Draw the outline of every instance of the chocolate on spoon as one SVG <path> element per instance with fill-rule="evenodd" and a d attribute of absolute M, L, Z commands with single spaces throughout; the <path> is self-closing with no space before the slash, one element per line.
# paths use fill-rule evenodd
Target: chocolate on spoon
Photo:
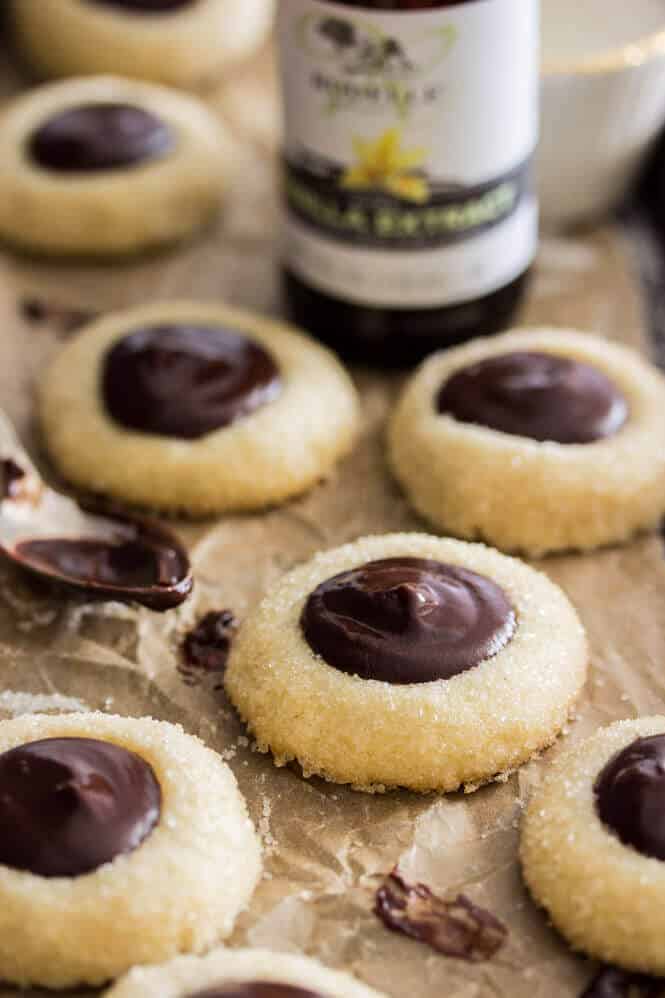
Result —
<path fill-rule="evenodd" d="M 4 415 L 0 413 L 0 552 L 17 566 L 55 584 L 84 593 L 90 598 L 140 604 L 156 611 L 166 611 L 182 603 L 191 593 L 193 582 L 188 556 L 175 537 L 159 525 L 114 512 L 107 516 L 86 511 L 78 503 L 46 486 L 19 442 L 13 427 Z"/>

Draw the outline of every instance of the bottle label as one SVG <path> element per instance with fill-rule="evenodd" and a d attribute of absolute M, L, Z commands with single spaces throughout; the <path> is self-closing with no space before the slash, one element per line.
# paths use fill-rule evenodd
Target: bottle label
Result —
<path fill-rule="evenodd" d="M 538 210 L 530 172 L 538 125 L 538 0 L 480 0 L 432 10 L 394 13 L 318 0 L 282 0 L 278 22 L 286 110 L 284 255 L 287 267 L 314 288 L 337 297 L 374 307 L 413 308 L 443 307 L 477 299 L 510 283 L 530 266 L 537 248 Z"/>

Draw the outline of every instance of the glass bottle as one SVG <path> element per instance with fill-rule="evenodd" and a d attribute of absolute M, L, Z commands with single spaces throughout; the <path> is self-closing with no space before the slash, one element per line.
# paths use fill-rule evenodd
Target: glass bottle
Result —
<path fill-rule="evenodd" d="M 530 171 L 538 123 L 538 0 L 281 0 L 278 26 L 285 107 L 285 214 L 283 260 L 286 303 L 292 319 L 346 357 L 377 366 L 409 366 L 431 351 L 504 328 L 519 304 L 537 248 L 539 214 Z"/>

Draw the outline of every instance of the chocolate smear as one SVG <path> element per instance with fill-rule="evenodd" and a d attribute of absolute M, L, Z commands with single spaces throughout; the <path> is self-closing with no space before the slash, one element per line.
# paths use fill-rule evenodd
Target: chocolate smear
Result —
<path fill-rule="evenodd" d="M 22 299 L 19 303 L 19 312 L 24 321 L 36 326 L 45 324 L 54 327 L 57 337 L 64 339 L 92 321 L 97 317 L 98 313 L 91 310 L 33 297 Z"/>
<path fill-rule="evenodd" d="M 665 988 L 665 981 L 629 972 L 612 966 L 608 966 L 601 969 L 580 998 L 658 998 Z"/>
<path fill-rule="evenodd" d="M 29 298 L 22 300 L 19 304 L 19 311 L 22 317 L 30 323 L 39 324 L 47 320 L 48 312 L 48 306 L 43 302 L 37 299 Z"/>
<path fill-rule="evenodd" d="M 508 930 L 494 915 L 478 906 L 461 894 L 454 900 L 448 901 L 436 895 L 425 885 L 408 883 L 394 870 L 387 878 L 376 894 L 375 913 L 388 928 L 427 944 L 433 949 L 447 956 L 475 963 L 491 959 L 503 946 L 508 936 Z"/>
<path fill-rule="evenodd" d="M 186 682 L 193 685 L 202 674 L 214 674 L 221 676 L 225 670 L 231 645 L 237 626 L 237 622 L 231 610 L 209 611 L 185 637 L 182 648 L 184 660 L 179 670 Z"/>
<path fill-rule="evenodd" d="M 14 461 L 10 458 L 5 458 L 0 465 L 2 479 L 1 490 L 2 499 L 16 499 L 22 494 L 22 483 L 26 476 L 25 471 Z"/>
<path fill-rule="evenodd" d="M 36 505 L 41 499 L 43 492 L 43 484 L 37 475 L 31 474 L 29 467 L 24 466 L 10 457 L 2 457 L 0 451 L 0 502 L 12 502 Z"/>

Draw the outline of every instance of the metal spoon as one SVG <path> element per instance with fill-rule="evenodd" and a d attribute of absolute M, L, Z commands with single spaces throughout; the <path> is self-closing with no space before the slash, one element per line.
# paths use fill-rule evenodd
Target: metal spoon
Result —
<path fill-rule="evenodd" d="M 90 598 L 141 604 L 156 611 L 165 611 L 182 603 L 192 591 L 193 579 L 188 556 L 176 538 L 161 526 L 146 520 L 136 519 L 115 511 L 110 516 L 93 514 L 73 500 L 48 487 L 23 448 L 9 419 L 0 410 L 0 553 L 21 568 L 55 584 L 83 592 Z"/>

